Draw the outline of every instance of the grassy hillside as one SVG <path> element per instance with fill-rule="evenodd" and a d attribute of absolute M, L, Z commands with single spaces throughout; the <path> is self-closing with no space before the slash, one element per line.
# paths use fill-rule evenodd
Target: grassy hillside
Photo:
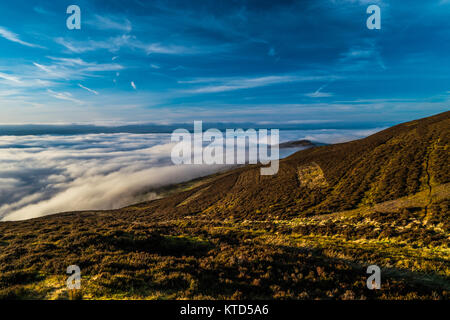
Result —
<path fill-rule="evenodd" d="M 221 175 L 196 187 L 168 198 L 131 207 L 129 211 L 132 215 L 141 213 L 155 217 L 178 217 L 182 215 L 203 215 L 225 218 L 233 217 L 243 219 L 265 219 L 284 218 L 322 214 L 351 209 L 397 198 L 416 193 L 450 181 L 448 149 L 450 136 L 450 111 L 436 116 L 395 126 L 364 139 L 342 144 L 318 147 L 301 151 L 281 161 L 279 173 L 275 176 L 261 176 L 258 166 L 241 168 Z"/>
<path fill-rule="evenodd" d="M 80 296 L 86 299 L 177 299 L 184 298 L 239 299 L 243 298 L 284 299 L 449 299 L 450 286 L 449 211 L 450 185 L 448 158 L 450 112 L 400 125 L 364 139 L 342 144 L 317 147 L 299 152 L 281 161 L 277 176 L 260 176 L 258 166 L 248 166 L 179 186 L 165 198 L 113 211 L 66 213 L 25 221 L 0 223 L 0 298 L 33 298 L 60 299 L 68 298 L 65 270 L 71 264 L 80 265 L 82 272 L 82 288 Z M 366 289 L 366 267 L 374 263 L 382 268 L 382 289 L 373 291 Z"/>

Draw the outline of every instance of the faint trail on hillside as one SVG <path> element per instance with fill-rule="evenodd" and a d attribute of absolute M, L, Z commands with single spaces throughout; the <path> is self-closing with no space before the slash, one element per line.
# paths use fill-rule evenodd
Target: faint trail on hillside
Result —
<path fill-rule="evenodd" d="M 432 192 L 431 179 L 431 175 L 429 171 L 429 163 L 431 155 L 434 151 L 435 150 L 435 146 L 433 143 L 432 146 L 428 148 L 432 150 L 429 153 L 428 151 L 426 163 L 425 170 L 427 176 L 426 183 L 428 186 L 428 202 L 425 206 L 425 217 L 428 213 L 428 209 L 432 202 Z"/>

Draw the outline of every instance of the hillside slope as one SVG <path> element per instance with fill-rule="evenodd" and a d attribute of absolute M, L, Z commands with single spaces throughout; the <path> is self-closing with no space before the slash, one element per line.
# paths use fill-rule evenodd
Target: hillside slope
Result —
<path fill-rule="evenodd" d="M 322 214 L 351 209 L 394 199 L 419 192 L 450 181 L 449 159 L 450 119 L 450 111 L 435 116 L 402 124 L 383 131 L 364 139 L 336 145 L 318 147 L 301 151 L 281 161 L 279 173 L 274 176 L 260 176 L 259 166 L 247 167 L 228 172 L 197 187 L 170 197 L 130 208 L 130 213 L 137 208 L 140 213 L 164 218 L 185 215 L 205 215 L 225 218 L 230 217 L 260 219 Z"/>
<path fill-rule="evenodd" d="M 69 295 L 65 286 L 67 265 L 79 265 L 82 272 L 82 289 L 76 295 L 85 299 L 411 299 L 450 299 L 450 222 L 449 216 L 450 190 L 448 158 L 450 111 L 439 115 L 399 125 L 358 141 L 303 150 L 281 161 L 277 176 L 260 176 L 258 166 L 248 166 L 202 179 L 174 188 L 182 191 L 171 193 L 165 198 L 116 210 L 63 213 L 25 221 L 0 223 L 0 299 L 67 299 Z M 366 267 L 372 263 L 382 268 L 382 289 L 371 291 L 366 288 Z"/>

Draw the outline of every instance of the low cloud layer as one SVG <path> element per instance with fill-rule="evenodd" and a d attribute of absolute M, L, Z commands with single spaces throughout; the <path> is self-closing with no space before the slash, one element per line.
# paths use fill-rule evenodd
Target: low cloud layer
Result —
<path fill-rule="evenodd" d="M 31 136 L 0 136 L 0 220 L 23 220 L 60 212 L 81 210 L 108 209 L 119 208 L 136 202 L 158 198 L 155 188 L 189 180 L 219 171 L 225 167 L 216 165 L 173 165 L 170 156 L 173 145 L 168 134 L 93 134 L 89 135 L 57 136 L 53 135 Z M 281 142 L 307 138 L 313 140 L 328 143 L 341 142 L 369 135 L 378 129 L 371 130 L 329 130 L 289 131 L 281 132 Z"/>

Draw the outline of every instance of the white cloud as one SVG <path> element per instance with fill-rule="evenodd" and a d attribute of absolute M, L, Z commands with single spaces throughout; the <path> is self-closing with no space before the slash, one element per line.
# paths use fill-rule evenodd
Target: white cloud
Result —
<path fill-rule="evenodd" d="M 25 46 L 39 48 L 43 48 L 43 47 L 38 45 L 26 42 L 21 40 L 18 35 L 10 31 L 5 28 L 0 26 L 0 36 L 8 40 L 13 42 L 18 43 Z"/>
<path fill-rule="evenodd" d="M 111 71 L 115 71 L 125 69 L 122 65 L 115 63 L 106 63 L 88 62 L 83 60 L 79 58 L 68 58 L 52 57 L 48 57 L 56 62 L 56 66 L 63 67 L 75 67 L 81 72 L 96 72 Z M 80 70 L 79 67 L 83 67 Z"/>
<path fill-rule="evenodd" d="M 330 97 L 334 95 L 331 93 L 326 92 L 322 92 L 316 91 L 317 92 L 309 93 L 305 94 L 305 96 L 312 98 L 319 98 Z"/>
<path fill-rule="evenodd" d="M 11 75 L 3 73 L 0 72 L 0 78 L 6 80 L 16 83 L 22 83 L 22 82 L 18 77 Z"/>
<path fill-rule="evenodd" d="M 178 54 L 191 53 L 195 52 L 194 50 L 187 48 L 183 46 L 169 45 L 163 45 L 159 43 L 153 43 L 155 44 L 150 44 L 145 46 L 145 51 L 149 54 L 153 53 L 166 54 Z"/>
<path fill-rule="evenodd" d="M 291 82 L 314 81 L 329 80 L 337 77 L 331 76 L 309 76 L 287 75 L 272 75 L 270 76 L 247 78 L 204 78 L 185 81 L 179 81 L 179 83 L 188 84 L 199 84 L 204 83 L 213 84 L 192 89 L 186 90 L 187 93 L 213 93 L 245 89 L 267 86 Z"/>
<path fill-rule="evenodd" d="M 7 87 L 22 88 L 34 88 L 34 89 L 42 87 L 47 87 L 53 84 L 49 81 L 41 79 L 35 76 L 29 77 L 31 76 L 21 75 L 19 76 L 7 73 L 0 72 L 0 80 L 5 80 L 0 82 L 0 83 L 4 84 L 9 86 Z"/>
<path fill-rule="evenodd" d="M 132 30 L 132 24 L 127 18 L 114 16 L 105 16 L 95 15 L 93 20 L 86 21 L 87 24 L 93 26 L 98 29 L 103 30 L 116 30 L 126 32 L 131 32 Z"/>
<path fill-rule="evenodd" d="M 92 94 L 98 95 L 98 92 L 94 90 L 84 86 L 80 84 L 78 84 L 79 87 L 84 89 L 88 91 L 89 92 L 94 93 Z"/>
<path fill-rule="evenodd" d="M 10 182 L 9 189 L 2 189 L 0 196 L 0 220 L 21 220 L 64 211 L 91 209 L 107 209 L 118 208 L 135 202 L 154 199 L 157 195 L 150 189 L 192 179 L 204 175 L 216 172 L 220 166 L 173 166 L 170 160 L 170 155 L 173 145 L 168 134 L 101 134 L 97 135 L 69 136 L 40 136 L 0 137 L 0 156 L 4 161 L 0 163 L 0 187 L 5 183 Z M 26 148 L 14 147 L 14 145 L 27 146 Z"/>
<path fill-rule="evenodd" d="M 356 71 L 367 68 L 369 65 L 373 65 L 374 60 L 378 65 L 378 66 L 384 70 L 387 69 L 379 49 L 375 43 L 371 41 L 364 41 L 363 45 L 358 45 L 350 47 L 347 51 L 341 54 L 341 58 L 339 60 L 340 64 L 339 69 L 342 71 Z"/>
<path fill-rule="evenodd" d="M 52 70 L 53 68 L 52 67 L 48 67 L 37 63 L 33 62 L 33 66 L 34 65 L 43 71 L 49 74 L 59 76 L 59 74 L 53 70 Z"/>
<path fill-rule="evenodd" d="M 74 59 L 68 58 L 48 57 L 55 62 L 50 65 L 44 65 L 39 63 L 33 62 L 33 65 L 42 71 L 44 71 L 47 78 L 54 79 L 63 79 L 67 80 L 82 79 L 87 77 L 94 76 L 93 73 L 100 72 L 107 72 L 112 71 L 123 70 L 124 68 L 122 65 L 114 63 L 101 64 L 93 62 L 87 62 L 78 58 Z"/>
<path fill-rule="evenodd" d="M 50 89 L 47 90 L 47 91 L 52 97 L 63 100 L 74 102 L 80 104 L 84 103 L 83 102 L 73 97 L 71 93 L 67 92 L 56 92 Z"/>
<path fill-rule="evenodd" d="M 115 53 L 122 49 L 140 50 L 146 54 L 159 54 L 176 55 L 195 54 L 210 53 L 222 49 L 215 47 L 188 47 L 180 45 L 156 43 L 145 43 L 137 39 L 137 37 L 126 34 L 114 37 L 104 40 L 93 40 L 81 41 L 67 40 L 61 37 L 55 38 L 55 42 L 63 46 L 70 51 L 76 53 L 81 53 L 99 50 L 107 50 L 113 53 Z"/>
<path fill-rule="evenodd" d="M 83 60 L 79 58 L 69 58 L 55 57 L 49 56 L 48 58 L 55 61 L 59 62 L 62 64 L 69 66 L 85 66 L 90 64 L 88 63 Z"/>
<path fill-rule="evenodd" d="M 326 84 L 322 86 L 314 92 L 305 94 L 305 96 L 312 98 L 320 98 L 329 97 L 333 96 L 333 94 L 328 92 L 322 92 L 322 90 L 329 84 Z"/>

